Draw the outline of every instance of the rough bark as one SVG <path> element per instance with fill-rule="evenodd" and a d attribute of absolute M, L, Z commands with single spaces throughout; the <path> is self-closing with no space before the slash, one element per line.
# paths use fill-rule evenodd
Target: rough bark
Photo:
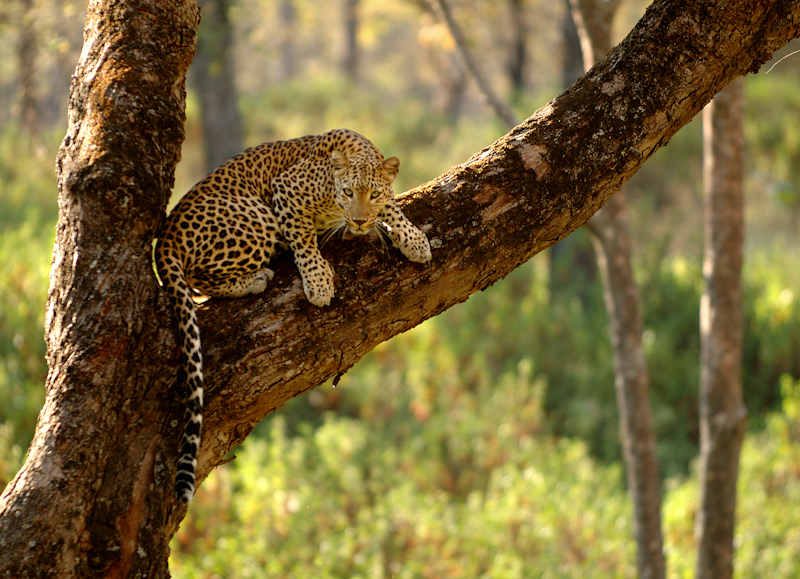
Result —
<path fill-rule="evenodd" d="M 700 427 L 701 437 L 700 466 L 700 504 L 696 521 L 698 556 L 696 575 L 697 579 L 730 579 L 733 574 L 733 545 L 739 454 L 747 423 L 747 413 L 743 401 L 741 372 L 743 331 L 741 274 L 744 230 L 743 207 L 743 79 L 737 79 L 715 97 L 703 113 L 705 205 L 705 253 L 703 269 L 705 288 L 701 301 L 700 323 L 701 339 Z"/>
<path fill-rule="evenodd" d="M 605 304 L 609 319 L 621 440 L 629 490 L 634 508 L 633 526 L 637 549 L 637 566 L 641 579 L 663 579 L 666 573 L 661 525 L 661 482 L 649 396 L 650 380 L 642 340 L 643 326 L 639 293 L 632 267 L 633 249 L 627 221 L 627 200 L 624 190 L 620 190 L 592 218 L 587 225 L 597 257 L 603 283 Z M 611 27 L 619 0 L 571 0 L 572 13 L 579 33 L 585 66 L 589 67 L 611 49 Z"/>
<path fill-rule="evenodd" d="M 203 144 L 206 172 L 210 172 L 229 159 L 242 151 L 244 138 L 243 123 L 238 105 L 238 93 L 234 79 L 235 68 L 232 55 L 233 29 L 228 17 L 229 0 L 198 0 L 202 13 L 202 23 L 199 30 L 197 51 L 191 67 L 190 81 L 199 98 L 204 140 Z"/>
<path fill-rule="evenodd" d="M 182 135 L 184 75 L 193 51 L 198 16 L 194 3 L 169 0 L 96 0 L 89 5 L 85 47 L 73 82 L 68 133 L 58 158 L 60 215 L 52 271 L 47 326 L 49 372 L 46 401 L 26 463 L 0 498 L 0 577 L 167 577 L 167 543 L 185 513 L 173 503 L 172 483 L 183 411 L 175 383 L 179 359 L 174 322 L 150 268 L 151 240 L 163 218 Z M 656 1 L 630 36 L 569 90 L 498 141 L 439 178 L 400 197 L 407 216 L 426 230 L 435 250 L 431 264 L 413 264 L 362 239 L 327 245 L 324 251 L 336 270 L 338 298 L 323 310 L 307 304 L 290 256 L 276 262 L 276 281 L 263 295 L 235 300 L 211 300 L 199 309 L 207 369 L 207 416 L 198 472 L 201 481 L 264 416 L 288 399 L 345 370 L 378 343 L 437 314 L 497 280 L 586 221 L 661 146 L 734 77 L 756 69 L 800 30 L 800 2 Z"/>

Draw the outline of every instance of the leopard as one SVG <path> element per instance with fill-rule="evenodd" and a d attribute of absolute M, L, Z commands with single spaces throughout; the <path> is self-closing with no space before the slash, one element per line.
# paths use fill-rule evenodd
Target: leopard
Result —
<path fill-rule="evenodd" d="M 387 239 L 410 261 L 424 263 L 431 260 L 431 247 L 426 235 L 408 220 L 395 199 L 392 186 L 401 164 L 397 157 L 385 158 L 375 145 L 365 137 L 349 129 L 337 129 L 321 134 L 265 143 L 249 148 L 227 161 L 191 188 L 174 206 L 157 235 L 154 251 L 156 271 L 177 320 L 182 372 L 186 387 L 186 418 L 179 450 L 174 490 L 178 501 L 189 505 L 195 494 L 197 460 L 202 431 L 204 386 L 202 347 L 195 300 L 199 298 L 238 298 L 263 292 L 275 273 L 267 266 L 278 253 L 290 249 L 300 275 L 305 298 L 316 307 L 329 306 L 334 296 L 334 269 L 320 252 L 321 242 L 335 233 L 374 236 Z"/>

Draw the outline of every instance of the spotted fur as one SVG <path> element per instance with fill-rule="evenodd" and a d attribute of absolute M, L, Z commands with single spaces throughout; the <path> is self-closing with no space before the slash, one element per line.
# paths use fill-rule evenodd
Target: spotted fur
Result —
<path fill-rule="evenodd" d="M 361 236 L 375 230 L 387 237 L 410 261 L 425 262 L 431 259 L 430 246 L 426 236 L 409 222 L 395 202 L 391 186 L 401 164 L 395 156 L 386 160 L 374 145 L 364 137 L 350 130 L 335 130 L 325 134 L 263 144 L 246 150 L 221 166 L 196 185 L 174 207 L 160 233 L 155 250 L 155 265 L 177 316 L 188 393 L 187 420 L 182 439 L 175 486 L 178 499 L 188 504 L 195 492 L 195 473 L 201 434 L 203 406 L 203 372 L 200 336 L 193 297 L 199 295 L 214 297 L 238 297 L 262 292 L 274 273 L 267 266 L 275 254 L 288 246 L 293 252 L 307 299 L 316 306 L 328 306 L 334 294 L 332 267 L 320 254 L 317 234 L 342 230 Z"/>

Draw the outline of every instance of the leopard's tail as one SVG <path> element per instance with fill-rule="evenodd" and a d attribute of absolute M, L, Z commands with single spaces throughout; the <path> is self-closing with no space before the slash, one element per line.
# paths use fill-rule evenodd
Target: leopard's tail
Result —
<path fill-rule="evenodd" d="M 181 260 L 161 244 L 159 239 L 155 253 L 156 266 L 164 288 L 167 293 L 178 321 L 182 358 L 182 363 L 187 389 L 186 421 L 181 442 L 176 474 L 175 491 L 179 501 L 188 504 L 194 497 L 197 459 L 202 427 L 204 383 L 200 335 L 195 306 L 190 288 L 187 283 Z"/>

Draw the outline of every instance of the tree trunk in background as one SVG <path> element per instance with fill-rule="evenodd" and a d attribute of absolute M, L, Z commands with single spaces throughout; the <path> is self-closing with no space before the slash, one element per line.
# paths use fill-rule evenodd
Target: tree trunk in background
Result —
<path fill-rule="evenodd" d="M 279 46 L 280 46 L 280 78 L 283 83 L 291 79 L 296 75 L 297 69 L 294 41 L 293 38 L 296 32 L 297 11 L 294 5 L 294 0 L 281 0 L 279 6 L 279 12 L 281 23 L 280 33 L 281 35 Z"/>
<path fill-rule="evenodd" d="M 446 114 L 451 124 L 455 126 L 461 116 L 468 84 L 468 78 L 464 71 L 462 66 L 457 62 L 455 57 L 448 54 L 446 58 L 449 65 L 441 74 L 442 78 L 441 80 L 442 90 L 444 94 L 441 108 Z"/>
<path fill-rule="evenodd" d="M 606 308 L 609 318 L 615 375 L 615 385 L 620 426 L 620 435 L 626 467 L 628 485 L 634 508 L 633 528 L 637 546 L 637 568 L 641 579 L 663 579 L 666 573 L 661 525 L 661 506 L 662 494 L 656 444 L 649 399 L 650 383 L 642 339 L 643 327 L 639 294 L 632 267 L 632 248 L 627 219 L 627 203 L 624 191 L 620 190 L 587 224 L 595 250 L 603 283 Z M 579 33 L 585 66 L 588 70 L 611 49 L 611 26 L 619 0 L 571 0 L 572 12 Z"/>
<path fill-rule="evenodd" d="M 244 136 L 243 124 L 238 104 L 238 92 L 236 88 L 234 75 L 235 69 L 231 53 L 233 38 L 233 30 L 228 18 L 229 0 L 199 0 L 202 18 L 198 36 L 197 52 L 190 71 L 190 82 L 197 92 L 200 104 L 204 141 L 205 172 L 209 172 L 243 150 Z"/>
<path fill-rule="evenodd" d="M 510 16 L 511 34 L 507 67 L 512 89 L 512 94 L 517 95 L 522 93 L 526 87 L 526 79 L 525 70 L 527 63 L 527 42 L 528 30 L 525 11 L 525 0 L 508 0 Z"/>
<path fill-rule="evenodd" d="M 631 264 L 632 246 L 627 227 L 625 192 L 619 191 L 587 224 L 596 253 L 604 288 L 604 298 L 609 319 L 614 366 L 617 403 L 619 414 L 620 435 L 626 468 L 628 486 L 634 509 L 633 526 L 637 547 L 637 566 L 640 579 L 663 579 L 665 575 L 665 564 L 661 526 L 661 482 L 649 396 L 650 382 L 642 340 L 643 326 L 640 311 L 640 299 Z"/>
<path fill-rule="evenodd" d="M 578 286 L 577 295 L 585 306 L 589 306 L 592 289 L 597 281 L 598 273 L 596 254 L 583 236 L 574 235 L 568 237 L 551 247 L 548 252 L 549 264 L 549 285 L 552 296 L 571 282 Z M 563 60 L 562 65 L 562 89 L 565 90 L 585 73 L 580 41 L 568 0 L 564 0 L 565 10 L 561 23 Z"/>
<path fill-rule="evenodd" d="M 356 80 L 358 77 L 360 61 L 360 54 L 358 42 L 359 14 L 359 0 L 344 0 L 343 15 L 344 15 L 345 51 L 342 64 L 343 70 L 349 79 Z"/>
<path fill-rule="evenodd" d="M 584 66 L 584 70 L 588 71 L 592 66 L 609 52 L 612 48 L 611 35 L 611 29 L 614 16 L 622 0 L 570 0 L 571 11 L 578 34 Z"/>
<path fill-rule="evenodd" d="M 32 136 L 38 136 L 40 127 L 37 108 L 36 87 L 36 80 L 35 76 L 37 55 L 37 39 L 34 25 L 35 19 L 33 11 L 33 0 L 20 0 L 21 19 L 17 49 L 17 56 L 19 68 L 18 113 L 21 126 Z"/>
<path fill-rule="evenodd" d="M 744 230 L 743 219 L 743 78 L 738 78 L 716 96 L 703 113 L 705 204 L 705 254 L 703 268 L 705 287 L 701 302 L 700 320 L 701 342 L 700 427 L 701 437 L 700 466 L 700 505 L 696 522 L 698 557 L 696 575 L 697 579 L 730 579 L 733 574 L 733 546 L 739 454 L 747 422 L 747 413 L 743 402 L 741 368 L 743 331 L 741 274 Z"/>
<path fill-rule="evenodd" d="M 448 0 L 432 0 L 432 4 L 439 18 L 446 24 L 455 44 L 457 52 L 466 71 L 475 82 L 481 94 L 499 117 L 509 128 L 516 126 L 521 120 L 505 100 L 499 96 L 492 83 L 486 78 L 472 53 L 468 48 L 466 40 L 462 30 L 452 13 Z"/>
<path fill-rule="evenodd" d="M 563 58 L 562 73 L 562 87 L 565 90 L 574 82 L 585 73 L 581 48 L 580 40 L 571 10 L 570 4 L 570 0 L 562 0 L 567 8 L 562 19 L 562 40 L 563 44 L 562 49 Z"/>
<path fill-rule="evenodd" d="M 168 543 L 186 512 L 172 493 L 184 407 L 176 383 L 180 357 L 174 320 L 166 296 L 157 286 L 151 263 L 152 238 L 163 221 L 183 136 L 185 74 L 194 49 L 199 14 L 191 0 L 92 0 L 88 9 L 85 46 L 73 78 L 68 128 L 57 160 L 60 210 L 53 256 L 46 323 L 48 373 L 45 403 L 24 465 L 0 496 L 1 578 L 167 578 Z M 287 400 L 344 371 L 375 346 L 462 301 L 496 281 L 585 222 L 732 78 L 756 69 L 800 30 L 800 4 L 777 1 L 754 4 L 745 0 L 666 0 L 655 2 L 626 40 L 567 91 L 506 135 L 437 179 L 397 198 L 408 218 L 429 235 L 434 252 L 430 264 L 415 264 L 362 238 L 322 249 L 336 271 L 337 297 L 328 308 L 316 308 L 307 302 L 290 255 L 274 262 L 274 280 L 262 295 L 230 300 L 211 299 L 198 308 L 206 367 L 206 411 L 197 472 L 200 483 L 270 413 Z"/>

